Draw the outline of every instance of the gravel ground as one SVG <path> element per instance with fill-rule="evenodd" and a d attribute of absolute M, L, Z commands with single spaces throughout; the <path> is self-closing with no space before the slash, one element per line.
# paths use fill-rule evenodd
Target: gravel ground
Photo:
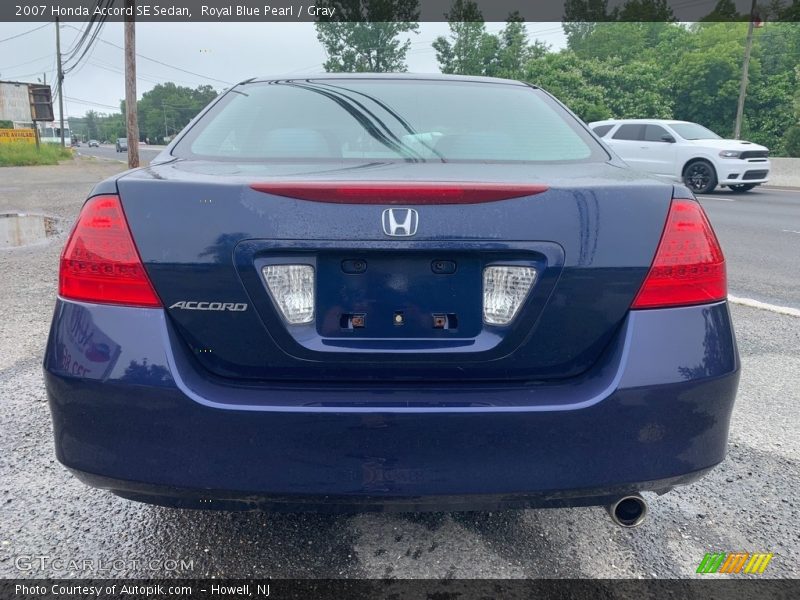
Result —
<path fill-rule="evenodd" d="M 740 306 L 732 307 L 743 363 L 743 372 L 726 461 L 702 481 L 658 498 L 648 493 L 651 515 L 641 528 L 627 531 L 614 526 L 601 508 L 502 511 L 493 513 L 371 514 L 348 516 L 197 512 L 145 506 L 85 487 L 67 473 L 54 458 L 51 427 L 40 366 L 56 290 L 58 255 L 66 233 L 92 183 L 121 169 L 118 164 L 79 160 L 56 167 L 13 168 L 0 170 L 0 212 L 17 209 L 63 217 L 62 234 L 43 245 L 0 252 L 2 318 L 0 322 L 0 433 L 0 577 L 255 576 L 279 578 L 398 577 L 511 577 L 690 577 L 706 551 L 764 551 L 776 554 L 764 576 L 797 578 L 800 574 L 800 494 L 800 409 L 800 319 Z M 43 555 L 65 559 L 125 560 L 127 565 L 109 570 L 60 570 L 49 566 L 21 572 L 17 567 L 20 557 Z M 176 571 L 163 561 L 190 560 L 191 568 Z"/>

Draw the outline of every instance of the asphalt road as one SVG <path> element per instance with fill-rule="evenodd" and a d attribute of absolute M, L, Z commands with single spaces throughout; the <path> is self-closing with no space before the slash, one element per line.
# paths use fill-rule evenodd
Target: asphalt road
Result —
<path fill-rule="evenodd" d="M 734 195 L 724 187 L 712 194 L 700 197 L 701 202 L 708 214 L 723 247 L 727 261 L 730 293 L 735 296 L 749 298 L 773 304 L 800 309 L 800 285 L 798 281 L 800 250 L 800 190 L 765 188 L 760 187 L 746 193 Z"/>
<path fill-rule="evenodd" d="M 120 161 L 127 164 L 127 152 L 116 152 L 115 145 L 104 145 L 90 148 L 83 143 L 80 147 L 76 148 L 78 154 L 82 156 L 94 157 L 99 159 L 106 160 Z M 159 153 L 163 150 L 163 146 L 153 147 L 145 145 L 140 145 L 139 149 L 140 161 L 141 166 L 145 166 Z"/>
<path fill-rule="evenodd" d="M 60 466 L 53 455 L 52 430 L 41 375 L 41 359 L 56 293 L 58 256 L 67 231 L 93 183 L 124 168 L 116 162 L 84 160 L 61 166 L 3 169 L 0 175 L 0 210 L 40 211 L 62 217 L 61 234 L 47 244 L 0 252 L 2 318 L 0 322 L 0 512 L 0 577 L 124 576 L 393 577 L 692 577 L 705 552 L 762 551 L 775 553 L 764 577 L 800 577 L 800 413 L 800 318 L 738 305 L 731 306 L 744 366 L 733 419 L 727 460 L 702 481 L 660 497 L 649 494 L 650 516 L 641 528 L 627 531 L 614 526 L 601 508 L 502 511 L 493 513 L 373 514 L 346 516 L 201 512 L 160 508 L 130 502 L 80 484 Z M 729 255 L 732 289 L 744 294 L 761 279 L 740 279 L 754 264 L 780 271 L 788 291 L 796 256 L 790 237 L 784 246 L 774 229 L 759 234 L 758 219 L 781 224 L 796 218 L 800 195 L 764 192 L 731 202 L 704 200 Z M 128 566 L 101 571 L 96 563 L 86 571 L 58 570 L 51 565 L 22 571 L 35 555 L 78 560 L 127 561 Z M 769 301 L 786 304 L 788 298 L 781 286 L 751 288 Z M 191 560 L 191 569 L 168 570 L 163 560 Z"/>

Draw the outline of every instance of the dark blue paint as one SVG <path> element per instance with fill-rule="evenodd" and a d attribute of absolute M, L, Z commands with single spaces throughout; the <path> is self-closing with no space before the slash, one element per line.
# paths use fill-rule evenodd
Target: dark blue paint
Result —
<path fill-rule="evenodd" d="M 353 179 L 353 169 L 328 165 L 237 165 L 181 161 L 132 172 L 118 180 L 119 192 L 138 247 L 156 289 L 166 307 L 183 300 L 246 302 L 255 309 L 237 313 L 201 313 L 179 310 L 168 311 L 179 333 L 207 370 L 222 377 L 259 380 L 308 379 L 309 360 L 314 362 L 313 379 L 337 381 L 388 378 L 399 380 L 536 380 L 574 377 L 590 368 L 619 328 L 654 256 L 674 186 L 646 179 L 610 164 L 584 164 L 576 178 L 574 165 L 480 165 L 481 181 L 548 182 L 551 190 L 529 197 L 469 206 L 418 206 L 419 228 L 413 239 L 398 240 L 385 237 L 381 224 L 382 205 L 345 205 L 303 201 L 253 191 L 249 184 L 276 178 Z M 547 264 L 523 314 L 510 329 L 487 327 L 469 338 L 476 342 L 453 346 L 431 330 L 429 348 L 439 347 L 435 355 L 420 355 L 416 363 L 408 356 L 393 369 L 381 368 L 396 359 L 390 350 L 423 349 L 418 334 L 392 338 L 394 345 L 379 341 L 370 347 L 335 338 L 319 319 L 310 333 L 299 327 L 287 332 L 265 292 L 256 261 L 278 247 L 307 257 L 317 251 L 338 255 L 355 249 L 368 253 L 396 249 L 399 257 L 415 247 L 435 252 L 498 251 L 508 260 L 541 260 L 528 252 L 540 252 Z M 387 163 L 364 166 L 358 173 L 359 180 L 474 180 L 476 165 Z M 405 310 L 424 314 L 443 292 L 441 287 L 404 298 Z M 368 331 L 392 315 L 397 298 L 375 289 L 375 303 L 385 312 L 368 318 Z M 473 282 L 456 276 L 448 293 L 456 297 L 479 299 L 481 291 Z M 458 313 L 460 301 L 442 305 L 441 312 Z M 480 319 L 473 306 L 464 323 Z M 347 299 L 352 306 L 360 298 L 357 289 Z M 463 351 L 483 352 L 469 361 Z M 495 355 L 484 352 L 496 346 Z"/>
<path fill-rule="evenodd" d="M 402 370 L 392 377 L 407 379 L 461 379 L 469 363 L 506 357 L 522 343 L 540 315 L 561 272 L 564 259 L 562 247 L 551 243 L 461 242 L 457 243 L 406 242 L 401 255 L 394 244 L 385 242 L 351 242 L 346 246 L 339 242 L 293 241 L 246 241 L 237 246 L 234 253 L 236 266 L 255 309 L 275 343 L 288 355 L 317 363 L 320 368 L 333 361 L 351 362 L 348 372 L 357 371 L 352 377 L 356 379 L 383 379 L 387 373 L 369 369 L 363 353 L 369 353 L 368 363 L 400 365 Z M 286 328 L 266 291 L 266 286 L 260 274 L 263 265 L 302 262 L 314 266 L 317 274 L 317 306 L 321 307 L 313 324 Z M 537 282 L 513 327 L 484 327 L 482 321 L 482 270 L 490 263 L 517 264 L 534 267 L 538 273 Z M 362 330 L 343 332 L 339 327 L 339 314 L 361 312 L 366 313 L 367 327 Z M 434 313 L 457 313 L 460 325 L 456 331 L 435 331 L 430 317 Z M 357 256 L 369 266 L 362 275 L 343 274 L 340 265 L 343 256 Z M 452 275 L 434 275 L 430 265 L 434 257 L 451 257 L 459 267 Z M 506 360 L 499 365 L 482 365 L 482 374 L 492 373 L 499 378 L 512 377 L 513 366 Z M 401 328 L 392 324 L 395 310 L 404 311 L 405 323 Z M 531 353 L 521 353 L 516 361 L 523 363 L 535 360 Z M 431 378 L 430 366 L 434 359 L 442 369 Z"/>
<path fill-rule="evenodd" d="M 641 177 L 619 161 L 541 164 L 458 163 L 216 162 L 176 159 L 166 151 L 148 168 L 131 171 L 96 185 L 94 194 L 118 193 L 144 266 L 165 309 L 143 309 L 58 301 L 44 364 L 58 459 L 85 481 L 128 497 L 174 505 L 219 508 L 357 506 L 370 509 L 457 509 L 604 503 L 620 495 L 645 489 L 661 492 L 696 479 L 723 459 L 739 374 L 739 362 L 727 304 L 641 311 L 629 310 L 653 259 L 672 197 L 692 197 L 685 188 Z M 348 205 L 304 201 L 253 191 L 251 183 L 275 181 L 353 181 L 544 183 L 549 190 L 529 197 L 472 205 L 417 206 L 420 227 L 413 239 L 391 239 L 381 231 L 382 205 Z M 318 318 L 309 326 L 286 327 L 269 298 L 259 269 L 265 264 L 297 260 L 317 267 Z M 494 261 L 535 266 L 540 276 L 516 320 L 506 328 L 484 325 L 480 313 L 480 271 Z M 184 300 L 248 305 L 243 311 L 194 311 L 168 307 Z M 431 311 L 458 314 L 459 329 L 439 332 L 424 325 Z M 367 328 L 356 333 L 337 330 L 338 314 L 367 312 Z M 427 271 L 433 258 L 454 261 L 455 273 L 440 276 Z M 399 308 L 410 318 L 403 332 L 389 327 L 387 319 Z M 344 273 L 341 264 L 354 258 L 368 262 L 364 273 Z M 407 294 L 386 283 L 397 272 L 408 286 Z"/>
<path fill-rule="evenodd" d="M 148 494 L 168 495 L 159 501 L 192 506 L 192 496 L 244 500 L 244 508 L 268 497 L 298 508 L 303 499 L 332 496 L 339 502 L 369 502 L 373 508 L 403 501 L 406 508 L 484 507 L 523 504 L 581 504 L 597 502 L 624 491 L 664 489 L 694 479 L 724 458 L 729 421 L 740 370 L 726 304 L 664 310 L 632 311 L 597 364 L 581 377 L 552 383 L 365 384 L 271 383 L 243 385 L 209 376 L 183 346 L 162 310 L 76 304 L 59 300 L 45 359 L 46 382 L 53 418 L 58 459 L 89 481 L 138 498 Z M 75 311 L 88 311 L 99 330 L 120 345 L 120 360 L 109 376 L 74 377 L 59 359 Z M 236 507 L 223 501 L 209 506 Z"/>

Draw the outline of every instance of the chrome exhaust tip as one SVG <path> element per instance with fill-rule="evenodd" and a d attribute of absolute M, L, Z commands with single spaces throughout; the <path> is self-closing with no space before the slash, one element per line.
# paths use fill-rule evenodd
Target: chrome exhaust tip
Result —
<path fill-rule="evenodd" d="M 633 528 L 642 524 L 647 514 L 647 503 L 641 495 L 637 494 L 624 496 L 607 506 L 607 510 L 613 522 L 618 525 L 625 528 Z"/>

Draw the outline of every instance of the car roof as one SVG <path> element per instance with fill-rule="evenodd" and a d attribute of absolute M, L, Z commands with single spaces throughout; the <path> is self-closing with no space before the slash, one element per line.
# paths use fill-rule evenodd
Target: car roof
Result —
<path fill-rule="evenodd" d="M 692 124 L 691 122 L 672 119 L 608 119 L 606 120 L 597 121 L 589 123 L 590 126 L 622 124 L 629 123 L 645 123 L 664 124 L 668 125 L 685 123 Z"/>
<path fill-rule="evenodd" d="M 516 80 L 491 77 L 441 74 L 437 73 L 409 73 L 405 72 L 391 73 L 322 73 L 306 74 L 300 76 L 288 74 L 282 75 L 254 77 L 240 82 L 236 85 L 242 85 L 255 82 L 290 81 L 302 81 L 328 79 L 347 80 L 363 79 L 386 80 L 444 81 L 465 82 L 501 83 L 527 87 L 538 87 L 533 85 Z"/>

